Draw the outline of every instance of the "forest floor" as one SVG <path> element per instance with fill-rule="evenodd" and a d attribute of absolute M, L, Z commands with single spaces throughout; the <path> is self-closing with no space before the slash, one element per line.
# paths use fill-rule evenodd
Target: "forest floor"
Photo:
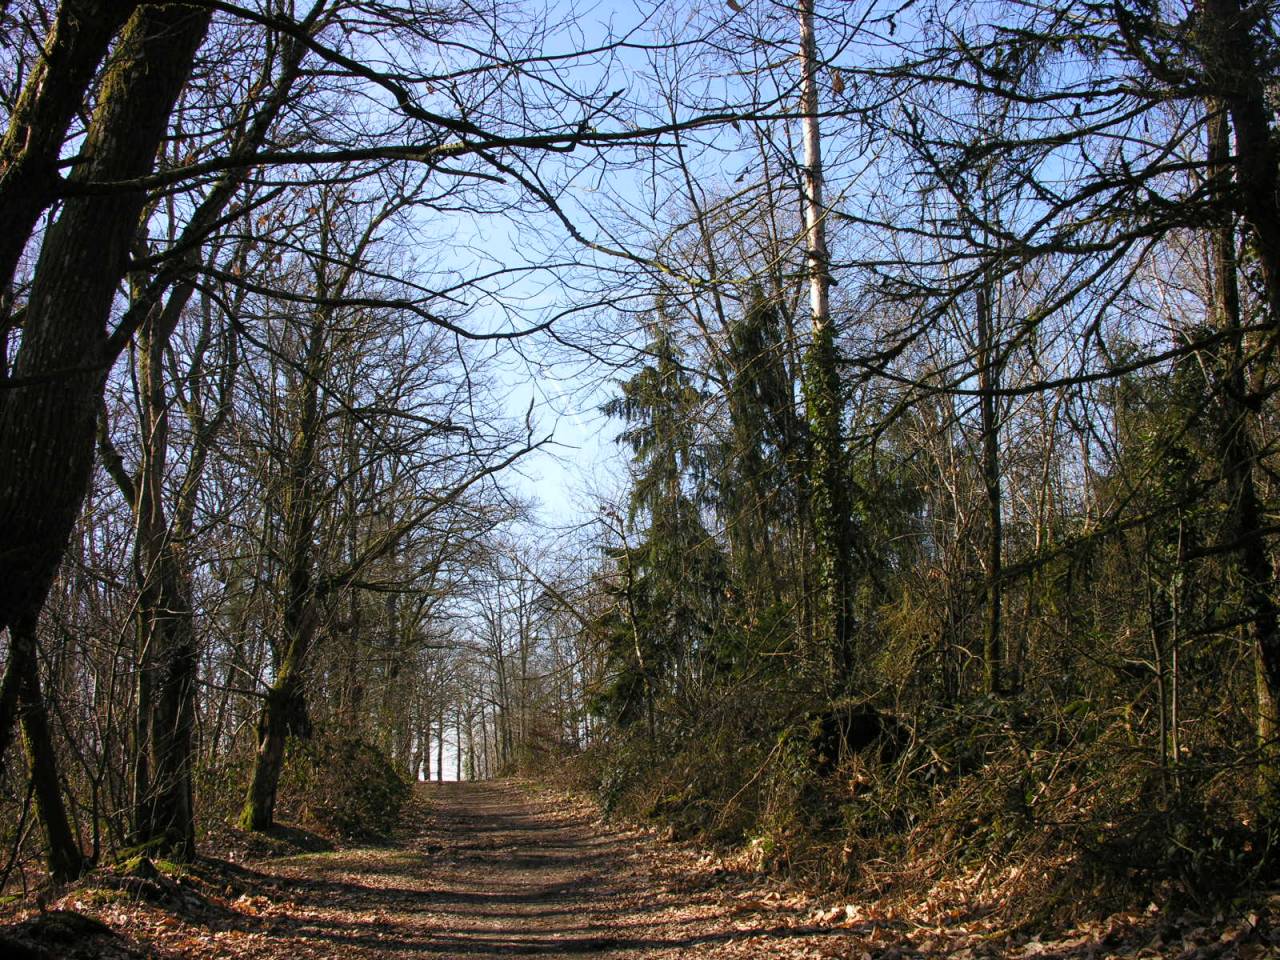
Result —
<path fill-rule="evenodd" d="M 1117 916 L 1084 928 L 1040 934 L 1012 933 L 978 917 L 955 916 L 945 922 L 817 899 L 767 878 L 731 869 L 715 856 L 684 845 L 664 842 L 650 832 L 602 823 L 593 807 L 581 801 L 515 782 L 419 786 L 400 835 L 387 844 L 242 860 L 207 859 L 176 879 L 164 873 L 103 874 L 0 933 L 0 954 L 11 957 L 152 957 L 301 958 L 559 957 L 674 958 L 839 957 L 867 960 L 1026 958 L 1097 960 L 1108 957 L 1256 958 L 1280 956 L 1280 894 L 1232 918 L 1164 917 L 1156 913 Z"/>

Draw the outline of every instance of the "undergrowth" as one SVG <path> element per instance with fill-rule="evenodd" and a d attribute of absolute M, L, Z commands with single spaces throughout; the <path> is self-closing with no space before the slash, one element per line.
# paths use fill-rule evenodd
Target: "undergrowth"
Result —
<path fill-rule="evenodd" d="M 411 793 L 411 786 L 379 749 L 363 741 L 319 730 L 310 738 L 289 740 L 277 798 L 277 820 L 302 826 L 333 839 L 360 840 L 382 840 L 391 834 Z M 244 799 L 244 785 L 248 780 L 248 759 L 223 763 L 202 773 L 200 784 L 211 826 L 234 820 Z"/>
<path fill-rule="evenodd" d="M 1084 705 L 1040 714 L 998 698 L 983 698 L 913 717 L 864 705 L 859 716 L 879 718 L 880 735 L 827 758 L 820 728 L 829 715 L 816 708 L 784 716 L 745 699 L 720 703 L 703 717 L 696 733 L 619 736 L 597 743 L 571 765 L 580 785 L 593 789 L 606 813 L 662 825 L 670 835 L 717 845 L 743 865 L 863 897 L 924 905 L 941 915 L 996 915 L 1018 926 L 1077 921 L 1150 905 L 1210 909 L 1277 875 L 1273 833 L 1250 817 L 1255 776 L 1242 751 L 1209 741 L 1191 746 L 1176 765 L 1160 764 L 1129 712 Z"/>

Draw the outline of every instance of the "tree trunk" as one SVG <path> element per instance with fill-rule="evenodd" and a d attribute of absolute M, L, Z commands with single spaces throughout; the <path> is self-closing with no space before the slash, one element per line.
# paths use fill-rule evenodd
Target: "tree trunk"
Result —
<path fill-rule="evenodd" d="M 992 290 L 989 275 L 984 271 L 977 293 L 977 358 L 982 438 L 982 474 L 987 503 L 987 537 L 985 565 L 985 590 L 986 606 L 983 640 L 983 675 L 985 692 L 989 695 L 1001 694 L 1004 688 L 1004 656 L 1001 617 L 1002 613 L 1002 517 L 997 406 L 995 392 L 1000 386 L 998 363 L 994 341 Z"/>
<path fill-rule="evenodd" d="M 442 690 L 437 720 L 437 729 L 438 733 L 436 763 L 437 782 L 442 784 L 444 770 L 443 765 L 443 761 L 445 734 L 445 715 L 443 694 Z"/>
<path fill-rule="evenodd" d="M 1280 612 L 1271 591 L 1272 565 L 1269 561 L 1263 531 L 1266 521 L 1257 492 L 1256 470 L 1259 463 L 1253 425 L 1258 413 L 1245 367 L 1246 348 L 1238 284 L 1234 225 L 1229 223 L 1214 230 L 1211 237 L 1215 290 L 1215 304 L 1219 327 L 1230 334 L 1219 391 L 1223 409 L 1222 470 L 1226 485 L 1231 527 L 1240 546 L 1235 561 L 1240 578 L 1245 626 L 1258 666 L 1256 726 L 1260 752 L 1260 806 L 1269 818 L 1280 814 L 1280 747 L 1276 735 L 1276 706 L 1280 698 Z M 1225 177 L 1230 169 L 1230 131 L 1226 112 L 1220 104 L 1210 103 L 1209 155 L 1211 176 Z"/>
<path fill-rule="evenodd" d="M 151 672 L 151 704 L 146 743 L 152 774 L 151 787 L 137 818 L 142 828 L 137 841 L 155 845 L 156 850 L 173 859 L 188 860 L 195 855 L 195 837 L 192 772 L 195 719 L 195 692 L 198 661 L 189 601 L 168 570 L 168 585 L 156 594 L 164 618 L 147 626 L 151 651 L 148 663 L 142 668 Z"/>
<path fill-rule="evenodd" d="M 428 704 L 424 702 L 420 706 L 417 737 L 417 758 L 415 762 L 415 772 L 414 779 L 430 781 L 430 766 L 431 742 L 430 738 L 431 726 L 430 709 Z"/>
<path fill-rule="evenodd" d="M 1252 233 L 1252 249 L 1262 278 L 1266 302 L 1266 325 L 1274 330 L 1280 323 L 1280 147 L 1273 126 L 1274 113 L 1268 88 L 1270 73 L 1253 31 L 1262 8 L 1242 5 L 1236 0 L 1204 0 L 1201 11 L 1203 23 L 1197 33 L 1204 44 L 1202 55 L 1219 96 L 1209 101 L 1209 175 L 1216 179 L 1224 215 L 1237 211 Z M 1271 592 L 1271 572 L 1263 531 L 1266 520 L 1256 489 L 1257 444 L 1253 431 L 1261 395 L 1250 387 L 1244 366 L 1245 347 L 1239 301 L 1234 226 L 1229 223 L 1212 232 L 1215 292 L 1221 326 L 1235 334 L 1227 347 L 1231 354 L 1222 389 L 1224 411 L 1223 464 L 1235 537 L 1241 545 L 1237 555 L 1248 638 L 1254 650 L 1257 667 L 1256 727 L 1260 751 L 1260 809 L 1270 820 L 1280 816 L 1280 745 L 1277 741 L 1277 720 L 1280 701 L 1280 615 Z"/>
<path fill-rule="evenodd" d="M 14 373 L 22 384 L 0 393 L 0 514 L 8 519 L 0 533 L 0 627 L 35 622 L 64 551 L 90 479 L 97 412 L 107 369 L 114 358 L 107 353 L 105 324 L 134 239 L 145 196 L 142 192 L 121 192 L 103 196 L 70 198 L 45 237 L 35 274 Z M 72 180 L 136 178 L 150 172 L 172 106 L 185 80 L 209 19 L 209 12 L 177 5 L 141 7 L 130 19 L 102 86 L 102 95 L 82 152 L 91 159 L 73 173 Z M 0 743 L 12 735 L 0 729 Z"/>
<path fill-rule="evenodd" d="M 152 846 L 155 851 L 175 860 L 188 860 L 195 855 L 195 837 L 192 776 L 196 683 L 198 660 L 192 611 L 178 559 L 166 547 L 139 602 L 138 627 L 143 658 L 138 668 L 147 688 L 146 702 L 140 704 L 143 741 L 137 746 L 147 760 L 141 767 L 150 773 L 136 797 L 135 842 Z"/>
<path fill-rule="evenodd" d="M 466 718 L 467 748 L 467 779 L 474 782 L 477 778 L 475 732 L 474 701 L 470 701 L 468 707 Z"/>
<path fill-rule="evenodd" d="M 314 521 L 311 503 L 299 505 L 306 515 L 289 538 L 291 559 L 284 622 L 285 653 L 277 667 L 276 677 L 266 696 L 258 724 L 258 747 L 240 820 L 243 829 L 258 831 L 273 826 L 278 785 L 282 771 L 286 744 L 290 736 L 307 737 L 310 733 L 303 671 L 313 643 L 316 626 L 312 572 L 311 538 Z"/>
<path fill-rule="evenodd" d="M 10 626 L 10 661 L 18 679 L 21 725 L 31 781 L 38 814 L 46 835 L 46 856 L 51 878 L 58 883 L 75 880 L 89 865 L 76 840 L 63 802 L 54 746 L 40 683 L 34 619 Z"/>
<path fill-rule="evenodd" d="M 819 634 L 826 646 L 828 673 L 837 691 L 848 691 L 855 671 L 853 599 L 852 594 L 851 520 L 843 443 L 843 411 L 828 293 L 831 280 L 825 226 L 827 212 L 823 206 L 823 172 L 819 126 L 818 67 L 813 0 L 801 0 L 799 7 L 802 75 L 801 100 L 804 145 L 803 200 L 812 329 L 812 339 L 806 359 L 804 389 L 810 436 L 810 467 L 812 514 L 822 608 Z"/>
<path fill-rule="evenodd" d="M 16 647 L 11 643 L 9 654 L 2 680 L 0 680 L 0 737 L 0 776 L 2 778 L 6 768 L 6 760 L 12 741 L 12 736 L 17 727 L 21 681 L 20 657 L 15 654 Z"/>
<path fill-rule="evenodd" d="M 283 768 L 286 745 L 290 736 L 306 734 L 309 725 L 302 682 L 292 660 L 286 660 L 267 694 L 257 727 L 258 747 L 244 806 L 238 822 L 243 830 L 262 831 L 273 827 L 278 787 Z"/>
<path fill-rule="evenodd" d="M 5 225 L 0 234 L 0 290 L 11 284 L 18 261 L 41 215 L 57 197 L 60 180 L 58 162 L 70 122 L 87 101 L 90 85 L 113 37 L 137 5 L 135 0 L 62 0 L 39 57 L 34 62 L 11 115 L 5 137 L 0 143 L 0 222 Z"/>
<path fill-rule="evenodd" d="M 1208 80 L 1218 91 L 1216 110 L 1228 114 L 1235 137 L 1234 171 L 1236 183 L 1234 202 L 1254 235 L 1254 254 L 1261 272 L 1268 308 L 1268 323 L 1273 326 L 1280 324 L 1280 146 L 1273 125 L 1274 111 L 1269 91 L 1273 72 L 1267 56 L 1260 49 L 1253 33 L 1265 8 L 1253 4 L 1243 5 L 1237 0 L 1203 0 L 1196 35 L 1203 44 L 1201 55 L 1207 66 Z M 1264 661 L 1273 691 L 1280 690 L 1280 648 L 1265 652 Z"/>
<path fill-rule="evenodd" d="M 456 746 L 455 755 L 455 780 L 461 783 L 462 777 L 462 714 L 460 709 L 455 709 L 455 742 Z"/>

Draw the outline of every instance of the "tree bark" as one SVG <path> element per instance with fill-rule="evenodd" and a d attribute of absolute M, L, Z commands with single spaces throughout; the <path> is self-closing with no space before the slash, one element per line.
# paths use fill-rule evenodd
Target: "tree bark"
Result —
<path fill-rule="evenodd" d="M 37 811 L 46 836 L 46 860 L 51 878 L 60 883 L 76 879 L 89 865 L 76 839 L 63 802 L 54 745 L 40 683 L 34 618 L 10 625 L 10 666 L 17 679 L 21 729 Z"/>
<path fill-rule="evenodd" d="M 136 0 L 62 0 L 40 54 L 33 65 L 14 108 L 0 150 L 0 222 L 6 226 L 0 233 L 0 290 L 11 284 L 19 258 L 41 214 L 55 201 L 61 181 L 57 164 L 71 120 L 86 102 L 90 84 L 116 33 L 137 5 Z"/>
<path fill-rule="evenodd" d="M 69 199 L 44 239 L 31 290 L 14 374 L 21 384 L 0 392 L 0 515 L 7 519 L 0 533 L 0 626 L 9 628 L 14 651 L 21 641 L 35 644 L 35 625 L 77 517 L 91 474 L 96 421 L 107 371 L 114 357 L 107 348 L 106 322 L 134 240 L 146 197 L 140 190 Z M 86 160 L 72 172 L 72 181 L 130 179 L 150 173 L 170 115 L 209 23 L 209 11 L 180 5 L 139 7 L 126 25 L 112 63 L 102 80 L 100 99 L 82 149 Z M 35 776 L 38 808 L 50 843 L 51 866 L 60 874 L 78 870 L 77 860 L 54 849 L 64 845 L 66 816 L 58 788 L 57 766 L 42 702 L 34 650 L 26 677 L 21 679 L 22 725 Z M 11 738 L 11 730 L 0 729 L 0 744 Z"/>
<path fill-rule="evenodd" d="M 992 287 L 988 273 L 984 271 L 977 293 L 977 358 L 982 438 L 982 475 L 987 504 L 987 536 L 985 566 L 985 588 L 986 606 L 983 640 L 983 676 L 985 693 L 998 696 L 1004 689 L 1004 655 L 1002 629 L 1002 508 L 996 392 L 1000 384 L 994 340 Z"/>
<path fill-rule="evenodd" d="M 828 671 L 837 690 L 849 689 L 855 672 L 854 623 L 852 598 L 851 515 L 843 441 L 843 413 L 834 337 L 829 308 L 830 267 L 825 228 L 827 210 L 823 206 L 823 173 L 819 124 L 818 67 L 813 0 L 801 0 L 799 7 L 804 159 L 802 174 L 804 216 L 812 330 L 804 381 L 807 415 L 809 421 L 811 496 L 819 585 L 823 601 L 821 635 L 827 647 Z"/>
<path fill-rule="evenodd" d="M 1226 484 L 1231 528 L 1240 547 L 1236 557 L 1248 638 L 1256 659 L 1258 674 L 1256 724 L 1261 759 L 1259 764 L 1261 805 L 1268 817 L 1280 814 L 1280 745 L 1277 741 L 1277 704 L 1280 700 L 1280 613 L 1271 590 L 1272 568 L 1262 530 L 1267 523 L 1257 491 L 1258 451 L 1254 433 L 1258 410 L 1246 370 L 1246 347 L 1238 282 L 1235 227 L 1229 222 L 1211 232 L 1215 308 L 1219 327 L 1231 335 L 1226 345 L 1220 395 L 1223 410 L 1222 471 Z M 1230 175 L 1230 124 L 1223 104 L 1209 103 L 1209 174 L 1221 181 Z"/>
<path fill-rule="evenodd" d="M 18 719 L 21 668 L 15 653 L 15 646 L 11 643 L 3 677 L 0 681 L 0 739 L 0 778 L 6 769 L 6 760 Z"/>
<path fill-rule="evenodd" d="M 279 783 L 283 769 L 286 745 L 290 736 L 306 733 L 309 726 L 302 679 L 298 671 L 299 662 L 289 657 L 280 667 L 276 680 L 268 691 L 257 727 L 258 747 L 244 806 L 239 821 L 243 830 L 262 831 L 273 827 Z"/>

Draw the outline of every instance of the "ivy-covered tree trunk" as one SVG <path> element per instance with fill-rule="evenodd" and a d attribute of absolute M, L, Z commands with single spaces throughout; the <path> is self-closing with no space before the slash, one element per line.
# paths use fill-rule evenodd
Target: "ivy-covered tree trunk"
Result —
<path fill-rule="evenodd" d="M 843 435 L 843 408 L 829 304 L 830 260 L 826 241 L 822 162 L 819 124 L 818 69 L 813 0 L 802 0 L 799 9 L 801 38 L 803 138 L 804 148 L 803 197 L 812 330 L 812 340 L 806 357 L 804 386 L 810 445 L 810 494 L 821 605 L 818 640 L 826 646 L 830 678 L 838 691 L 849 688 L 856 669 L 852 593 L 852 525 Z"/>
<path fill-rule="evenodd" d="M 804 385 L 810 444 L 810 513 L 813 526 L 819 596 L 817 640 L 824 646 L 830 679 L 838 691 L 849 688 L 857 667 L 854 645 L 850 504 L 843 446 L 842 415 L 834 345 L 830 326 L 817 327 L 806 360 Z"/>

